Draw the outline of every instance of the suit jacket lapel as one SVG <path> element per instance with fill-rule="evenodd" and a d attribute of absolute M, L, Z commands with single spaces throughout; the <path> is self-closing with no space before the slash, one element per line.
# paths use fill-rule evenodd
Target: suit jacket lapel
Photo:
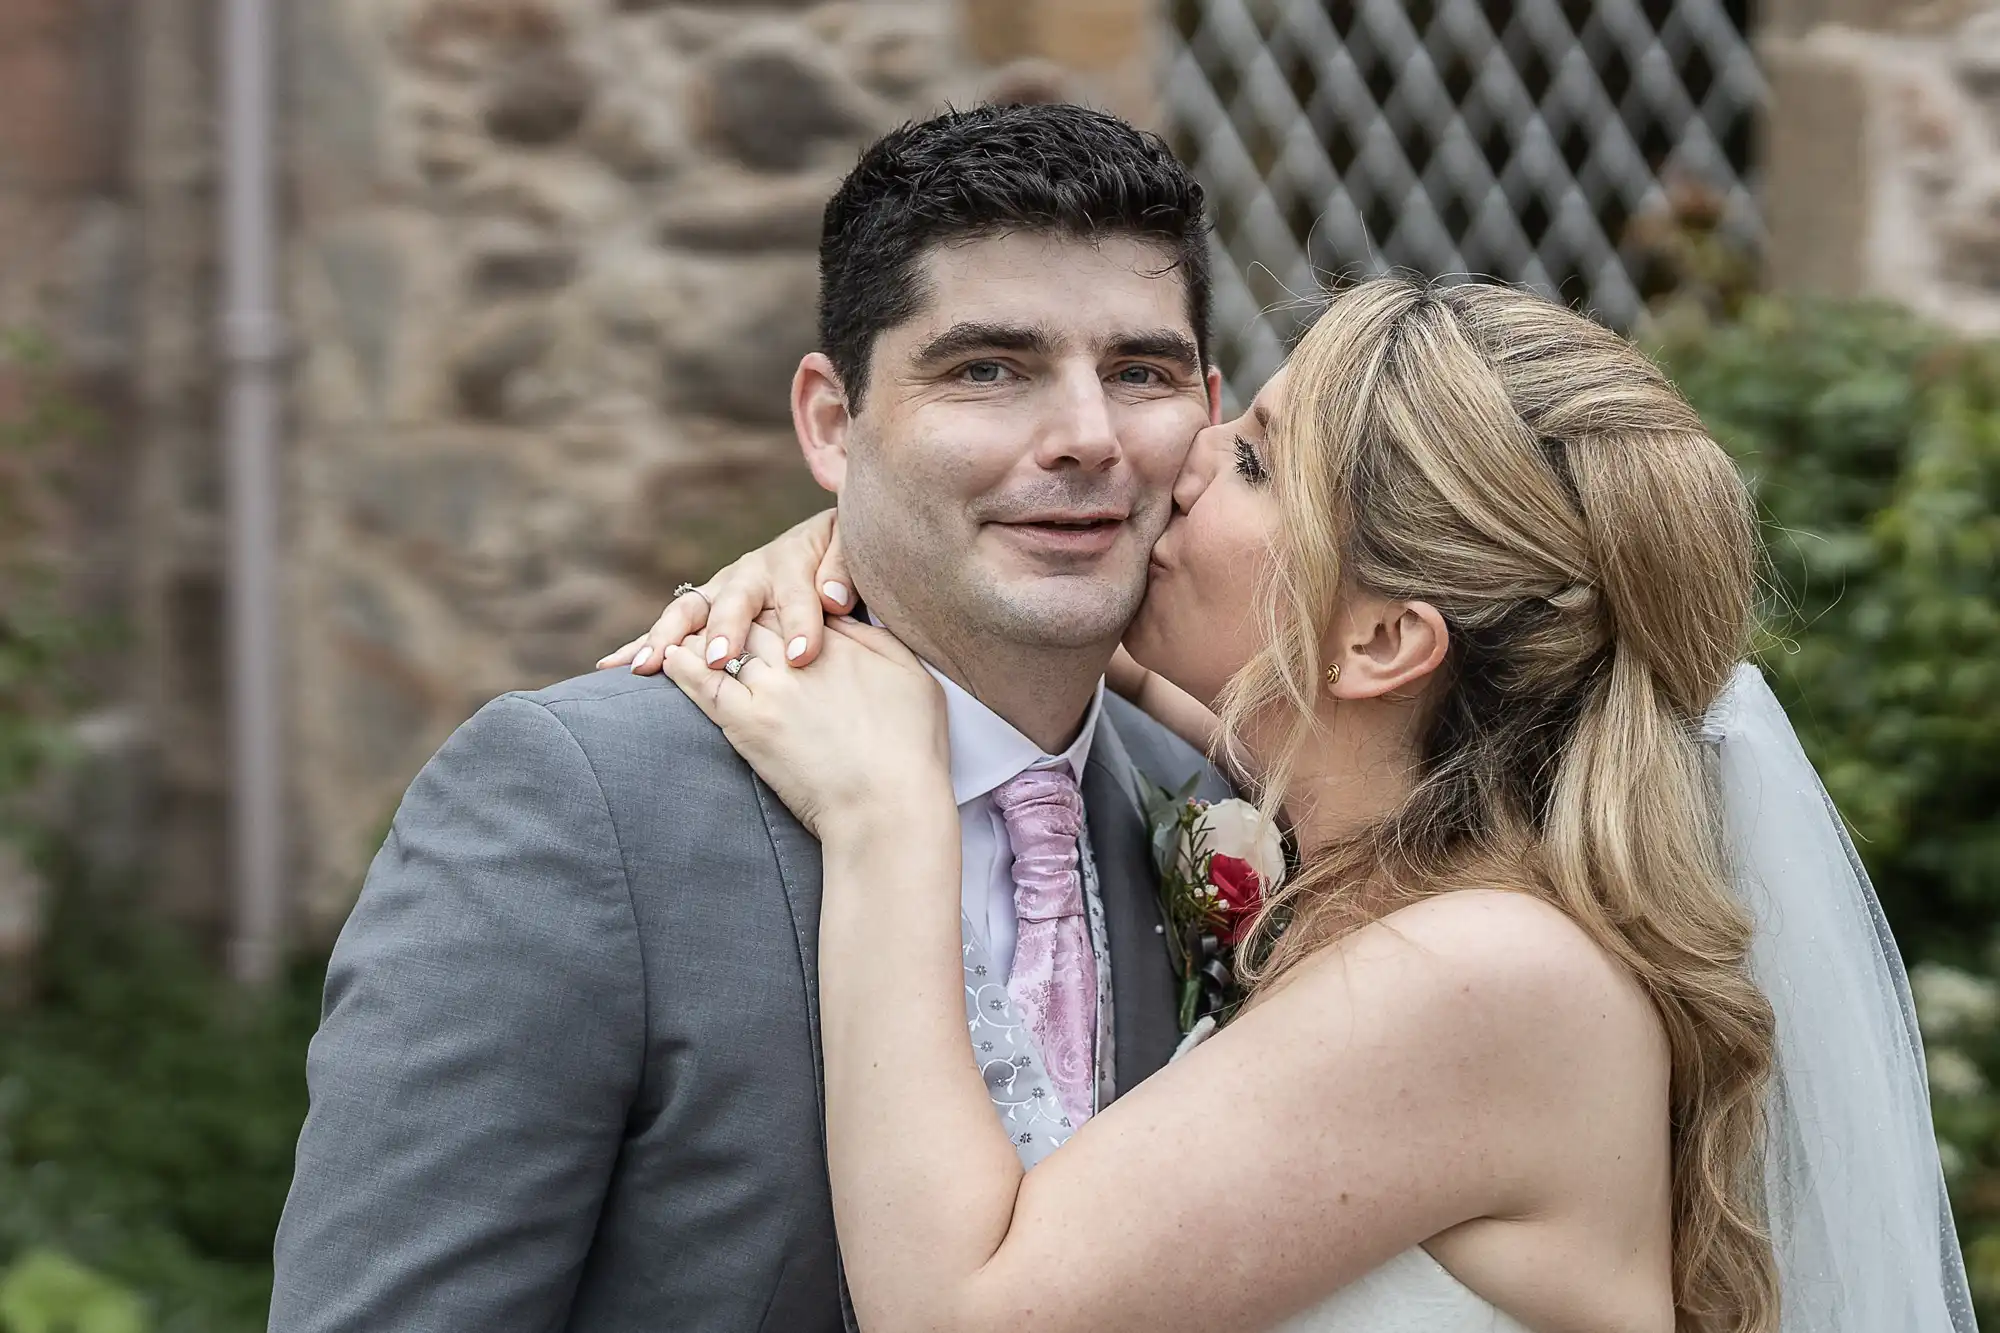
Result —
<path fill-rule="evenodd" d="M 825 1153 L 825 1114 L 824 1061 L 821 1037 L 817 961 L 817 941 L 823 886 L 823 867 L 820 846 L 760 779 L 754 785 L 792 917 L 804 983 L 804 1000 L 808 1015 L 823 1157 Z M 839 1301 L 845 1333 L 858 1333 L 858 1324 L 844 1277 L 844 1264 L 839 1276 Z"/>
<path fill-rule="evenodd" d="M 1148 831 L 1137 797 L 1138 774 L 1108 714 L 1101 718 L 1082 783 L 1092 848 L 1097 864 L 1112 962 L 1117 1090 L 1121 1097 L 1165 1064 L 1180 1039 L 1173 973 L 1160 927 L 1163 923 Z"/>

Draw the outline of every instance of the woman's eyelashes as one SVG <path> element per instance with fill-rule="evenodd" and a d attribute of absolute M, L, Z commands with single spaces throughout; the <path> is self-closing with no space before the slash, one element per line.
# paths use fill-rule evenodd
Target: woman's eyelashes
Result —
<path fill-rule="evenodd" d="M 1269 478 L 1263 462 L 1250 441 L 1240 435 L 1235 437 L 1236 465 L 1238 473 L 1247 482 L 1253 485 L 1259 485 Z"/>

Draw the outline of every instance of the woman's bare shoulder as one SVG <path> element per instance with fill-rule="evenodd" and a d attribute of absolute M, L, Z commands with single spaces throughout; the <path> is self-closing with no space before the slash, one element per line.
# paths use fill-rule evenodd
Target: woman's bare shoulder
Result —
<path fill-rule="evenodd" d="M 1637 978 L 1579 924 L 1555 905 L 1518 891 L 1461 890 L 1421 899 L 1363 928 L 1300 966 L 1301 989 L 1322 993 L 1292 1007 L 1299 1017 L 1329 1000 L 1341 1008 L 1385 1006 L 1397 1011 L 1406 1036 L 1521 1075 L 1556 1063 L 1573 1067 L 1580 1054 L 1650 1060 L 1665 1053 L 1657 1016 Z"/>

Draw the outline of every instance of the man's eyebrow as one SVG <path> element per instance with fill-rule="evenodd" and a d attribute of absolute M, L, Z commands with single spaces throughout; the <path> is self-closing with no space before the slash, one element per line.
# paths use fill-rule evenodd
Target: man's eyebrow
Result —
<path fill-rule="evenodd" d="M 1120 335 L 1111 343 L 1111 353 L 1116 356 L 1168 361 L 1188 371 L 1199 369 L 1201 364 L 1200 354 L 1192 339 L 1175 330 L 1161 329 Z"/>
<path fill-rule="evenodd" d="M 1057 340 L 1045 329 L 1039 327 L 975 322 L 965 322 L 950 327 L 917 350 L 914 359 L 920 365 L 939 363 L 980 351 L 1016 351 L 1047 355 L 1053 350 Z"/>

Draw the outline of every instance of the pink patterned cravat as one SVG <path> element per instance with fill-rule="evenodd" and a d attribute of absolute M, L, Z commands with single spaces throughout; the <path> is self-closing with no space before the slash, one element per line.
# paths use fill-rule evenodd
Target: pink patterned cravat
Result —
<path fill-rule="evenodd" d="M 1087 926 L 1078 855 L 1084 808 L 1077 783 L 1067 769 L 1027 770 L 995 790 L 993 798 L 1005 821 L 1014 856 L 1013 870 L 1018 931 L 1008 991 L 1035 1039 L 1065 1113 L 1079 1128 L 1094 1110 L 1096 1007 L 1096 968 Z"/>

